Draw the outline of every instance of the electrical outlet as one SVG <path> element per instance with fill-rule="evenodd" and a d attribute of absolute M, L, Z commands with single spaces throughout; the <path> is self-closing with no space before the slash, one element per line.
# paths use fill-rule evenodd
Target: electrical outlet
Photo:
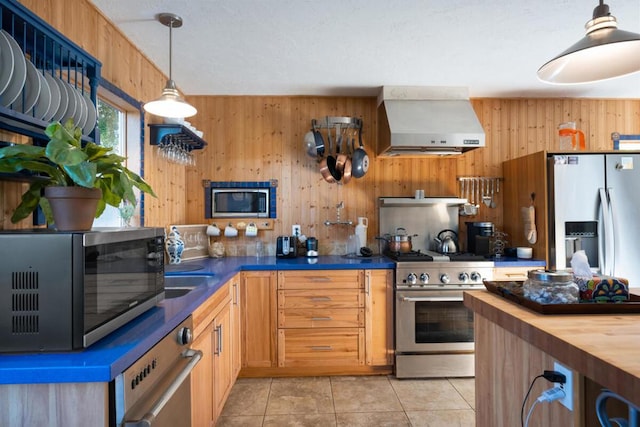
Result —
<path fill-rule="evenodd" d="M 301 236 L 301 226 L 299 225 L 292 225 L 292 235 L 297 237 Z"/>
<path fill-rule="evenodd" d="M 557 362 L 554 362 L 554 370 L 565 375 L 566 379 L 566 383 L 564 384 L 554 383 L 563 389 L 565 393 L 565 397 L 559 400 L 560 403 L 571 411 L 573 410 L 573 372 L 568 368 Z"/>

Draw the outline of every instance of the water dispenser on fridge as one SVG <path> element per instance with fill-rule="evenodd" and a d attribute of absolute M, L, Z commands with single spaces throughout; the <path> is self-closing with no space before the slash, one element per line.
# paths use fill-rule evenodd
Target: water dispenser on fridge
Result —
<path fill-rule="evenodd" d="M 593 221 L 571 222 L 567 221 L 565 224 L 565 246 L 566 266 L 570 266 L 571 259 L 574 253 L 580 250 L 584 250 L 587 256 L 590 266 L 594 271 L 598 271 L 599 265 L 598 238 L 598 221 Z"/>

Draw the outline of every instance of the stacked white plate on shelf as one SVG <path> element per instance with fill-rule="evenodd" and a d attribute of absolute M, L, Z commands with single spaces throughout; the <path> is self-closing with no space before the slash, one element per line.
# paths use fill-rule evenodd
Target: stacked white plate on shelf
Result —
<path fill-rule="evenodd" d="M 56 76 L 53 70 L 38 70 L 35 65 L 26 59 L 20 47 L 13 37 L 4 30 L 0 30 L 0 86 L 0 105 L 31 116 L 44 121 L 59 121 L 64 123 L 69 119 L 73 119 L 75 125 L 81 128 L 84 135 L 91 133 L 95 128 L 97 121 L 97 111 L 88 93 L 81 88 L 77 88 L 67 80 Z"/>

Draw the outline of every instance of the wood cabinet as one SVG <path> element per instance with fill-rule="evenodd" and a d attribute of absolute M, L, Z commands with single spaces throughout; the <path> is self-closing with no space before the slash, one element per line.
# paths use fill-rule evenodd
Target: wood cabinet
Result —
<path fill-rule="evenodd" d="M 365 270 L 364 274 L 365 282 L 365 324 L 366 340 L 365 345 L 366 353 L 365 357 L 367 366 L 389 366 L 394 364 L 393 290 L 393 270 Z"/>
<path fill-rule="evenodd" d="M 197 427 L 202 426 L 209 427 L 214 424 L 220 413 L 229 394 L 235 378 L 233 370 L 233 344 L 234 328 L 239 326 L 233 324 L 232 311 L 232 302 L 233 279 L 226 283 L 193 312 L 194 330 L 194 340 L 191 347 L 203 351 L 203 358 L 193 371 L 191 377 L 191 386 L 192 404 L 191 408 L 192 424 Z"/>
<path fill-rule="evenodd" d="M 256 377 L 287 375 L 319 375 L 377 373 L 391 373 L 393 361 L 393 270 L 288 270 L 275 272 L 243 272 L 241 281 L 242 333 L 242 365 L 241 376 Z"/>
<path fill-rule="evenodd" d="M 276 296 L 277 278 L 275 271 L 250 271 L 252 272 L 241 272 L 240 302 L 242 317 L 241 323 L 242 369 L 249 376 L 252 368 L 270 368 L 277 366 L 276 351 L 276 331 L 277 327 L 276 320 Z"/>
<path fill-rule="evenodd" d="M 231 307 L 232 337 L 232 378 L 235 383 L 241 368 L 242 360 L 242 319 L 240 281 L 240 274 L 238 273 L 231 281 L 231 289 L 230 287 L 232 302 Z"/>
<path fill-rule="evenodd" d="M 357 366 L 364 365 L 365 348 L 364 321 L 364 305 L 363 274 L 361 270 L 325 271 L 278 271 L 278 291 L 277 295 L 278 315 L 278 366 L 309 368 L 321 366 Z"/>

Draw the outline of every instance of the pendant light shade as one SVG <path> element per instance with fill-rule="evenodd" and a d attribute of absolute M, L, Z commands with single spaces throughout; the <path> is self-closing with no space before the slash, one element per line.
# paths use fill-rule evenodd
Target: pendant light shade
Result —
<path fill-rule="evenodd" d="M 616 18 L 609 13 L 609 6 L 600 1 L 599 5 L 594 9 L 593 18 L 585 26 L 587 34 L 583 38 L 540 68 L 537 73 L 540 80 L 554 84 L 574 84 L 587 83 L 619 77 L 640 71 L 640 34 L 619 30 L 617 26 Z"/>
<path fill-rule="evenodd" d="M 169 50 L 169 77 L 160 97 L 153 101 L 144 104 L 144 110 L 159 117 L 181 118 L 190 117 L 196 114 L 197 110 L 191 105 L 187 103 L 177 90 L 175 83 L 172 78 L 172 29 L 182 27 L 182 20 L 179 16 L 169 13 L 161 13 L 156 17 L 160 23 L 169 27 L 170 31 Z"/>

